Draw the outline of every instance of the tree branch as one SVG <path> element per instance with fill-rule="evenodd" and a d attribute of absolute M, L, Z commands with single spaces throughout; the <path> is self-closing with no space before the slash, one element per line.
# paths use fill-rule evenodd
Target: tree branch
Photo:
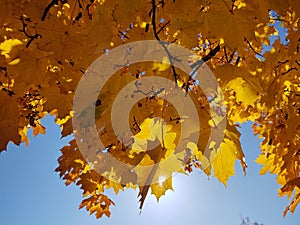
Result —
<path fill-rule="evenodd" d="M 152 25 L 154 33 L 155 38 L 159 41 L 160 41 L 160 39 L 157 32 L 156 25 L 156 1 L 154 0 L 152 0 Z"/>
<path fill-rule="evenodd" d="M 220 51 L 220 45 L 218 44 L 217 46 L 208 53 L 209 54 L 205 56 L 200 60 L 199 60 L 191 65 L 192 70 L 190 74 L 190 76 L 192 76 L 193 78 L 193 76 L 196 72 L 204 63 L 208 61 Z"/>
<path fill-rule="evenodd" d="M 58 0 L 52 0 L 45 9 L 42 15 L 41 20 L 42 21 L 44 21 L 45 20 L 47 15 L 49 11 L 54 5 L 58 5 Z"/>
<path fill-rule="evenodd" d="M 253 52 L 261 57 L 263 57 L 263 55 L 256 51 L 251 44 L 247 39 L 248 38 L 244 38 L 244 39 L 250 48 Z"/>
<path fill-rule="evenodd" d="M 158 35 L 170 22 L 170 20 L 167 21 L 167 22 L 163 24 L 163 25 L 157 32 Z"/>
<path fill-rule="evenodd" d="M 29 40 L 26 45 L 26 48 L 28 48 L 32 42 L 36 39 L 40 37 L 41 38 L 42 36 L 41 35 L 37 33 L 33 35 L 28 34 L 26 30 L 27 26 L 27 25 L 24 20 L 27 20 L 25 19 L 22 17 L 21 16 L 22 28 L 22 29 L 18 31 L 21 31 L 28 39 L 29 37 Z"/>
<path fill-rule="evenodd" d="M 158 35 L 158 33 L 156 27 L 156 4 L 155 0 L 152 0 L 152 24 L 154 35 L 156 39 L 156 40 L 161 41 Z M 173 64 L 173 58 L 165 45 L 167 43 L 161 42 L 160 43 L 164 49 L 168 56 L 173 74 L 175 81 L 176 86 L 177 84 L 178 75 Z"/>

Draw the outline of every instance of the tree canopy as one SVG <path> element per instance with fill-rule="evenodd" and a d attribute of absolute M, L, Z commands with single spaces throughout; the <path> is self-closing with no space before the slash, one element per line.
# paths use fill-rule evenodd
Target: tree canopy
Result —
<path fill-rule="evenodd" d="M 83 191 L 83 200 L 79 208 L 84 207 L 98 218 L 110 215 L 110 206 L 115 204 L 103 191 L 112 188 L 116 193 L 127 188 L 139 188 L 140 209 L 148 193 L 152 193 L 159 199 L 168 189 L 172 189 L 172 175 L 177 172 L 188 173 L 196 169 L 203 170 L 208 176 L 213 175 L 225 185 L 230 176 L 235 175 L 234 166 L 237 159 L 246 174 L 246 160 L 240 144 L 238 126 L 245 121 L 253 121 L 253 132 L 262 139 L 261 152 L 256 161 L 262 165 L 261 174 L 269 172 L 277 176 L 280 197 L 286 195 L 292 200 L 283 213 L 293 212 L 300 201 L 300 100 L 300 30 L 300 2 L 292 0 L 222 0 L 218 1 L 200 0 L 185 1 L 181 0 L 113 0 L 0 0 L 0 99 L 2 106 L 0 110 L 0 152 L 6 149 L 8 142 L 30 144 L 27 135 L 31 129 L 35 136 L 47 132 L 40 119 L 49 113 L 56 117 L 56 123 L 62 127 L 61 136 L 74 135 L 74 140 L 61 149 L 57 171 L 67 184 L 76 183 Z M 90 65 L 101 56 L 111 57 L 115 48 L 129 46 L 126 54 L 111 59 L 116 68 L 114 74 L 104 82 L 103 86 L 92 106 L 97 135 L 106 148 L 94 149 L 98 140 L 91 140 L 90 144 L 75 138 L 79 130 L 74 129 L 72 120 L 90 110 L 74 111 L 73 105 L 77 87 L 83 77 L 88 74 Z M 172 49 L 176 44 L 192 51 L 196 59 L 190 59 L 191 68 L 199 68 L 213 74 L 218 84 L 207 90 L 201 88 L 204 81 L 195 78 L 193 70 L 190 74 L 175 66 L 177 60 Z M 154 77 L 167 78 L 175 85 L 183 105 L 189 100 L 194 104 L 198 122 L 177 108 L 178 102 L 167 99 L 171 92 L 154 85 L 150 87 L 144 85 L 145 79 Z M 132 56 L 130 44 L 148 40 L 156 41 L 166 55 L 158 55 L 161 61 L 129 63 Z M 117 103 L 118 95 L 129 84 L 133 84 L 128 98 L 137 98 L 128 112 L 129 118 L 112 121 L 111 113 L 115 110 L 124 113 Z M 129 124 L 131 134 L 120 140 L 115 132 L 116 122 Z M 92 136 L 91 120 L 87 120 L 80 130 L 82 140 Z M 129 167 L 125 169 L 105 162 L 107 154 Z M 150 42 L 146 42 L 141 56 L 153 52 Z M 101 80 L 104 69 L 100 67 L 97 79 Z M 139 168 L 151 166 L 151 170 L 145 172 Z M 210 138 L 214 132 L 223 139 Z M 128 63 L 118 64 L 119 58 Z M 220 124 L 224 124 L 224 130 L 220 129 Z"/>

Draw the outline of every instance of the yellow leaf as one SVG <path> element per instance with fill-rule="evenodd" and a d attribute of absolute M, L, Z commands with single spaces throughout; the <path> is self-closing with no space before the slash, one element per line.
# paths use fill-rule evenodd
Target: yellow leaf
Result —
<path fill-rule="evenodd" d="M 154 125 L 154 119 L 146 118 L 140 126 L 141 131 L 137 134 L 136 133 L 135 138 L 145 140 L 149 139 L 151 140 L 155 139 L 153 137 L 153 129 L 152 129 Z"/>
<path fill-rule="evenodd" d="M 188 142 L 187 144 L 187 148 L 189 148 L 192 152 L 195 157 L 196 155 L 197 160 L 201 161 L 203 157 L 202 152 L 198 150 L 198 146 L 194 143 L 192 142 Z"/>
<path fill-rule="evenodd" d="M 2 56 L 3 55 L 8 59 L 10 58 L 9 54 L 14 46 L 21 45 L 22 43 L 23 42 L 17 39 L 9 39 L 7 40 L 3 41 L 5 42 L 0 43 L 0 48 Z"/>
<path fill-rule="evenodd" d="M 229 177 L 235 175 L 234 169 L 234 165 L 236 160 L 235 149 L 234 143 L 227 139 L 221 145 L 219 150 L 216 153 L 212 162 L 212 164 L 214 171 L 214 176 L 216 177 L 226 186 L 227 181 Z"/>
<path fill-rule="evenodd" d="M 33 135 L 36 136 L 40 133 L 43 134 L 47 133 L 46 132 L 46 128 L 43 126 L 39 124 L 35 124 L 37 125 L 33 128 Z"/>
<path fill-rule="evenodd" d="M 235 78 L 227 83 L 227 88 L 233 89 L 235 92 L 237 101 L 243 102 L 246 105 L 250 105 L 254 106 L 255 101 L 258 99 L 258 91 L 257 87 L 247 82 L 241 78 Z"/>
<path fill-rule="evenodd" d="M 262 175 L 267 173 L 268 172 L 272 171 L 273 167 L 274 158 L 274 154 L 270 154 L 267 158 L 266 155 L 267 154 L 260 154 L 256 160 L 254 160 L 258 163 L 263 165 L 263 166 L 260 171 L 261 176 Z"/>
<path fill-rule="evenodd" d="M 246 172 L 246 167 L 247 167 L 244 156 L 243 151 L 242 151 L 239 139 L 240 135 L 238 131 L 235 126 L 227 125 L 227 129 L 225 131 L 225 136 L 224 140 L 217 151 L 213 151 L 211 155 L 212 166 L 214 170 L 214 176 L 216 177 L 226 186 L 227 180 L 228 182 L 229 177 L 235 175 L 234 166 L 237 159 L 239 159 L 241 162 L 242 167 L 244 171 L 245 174 Z"/>
<path fill-rule="evenodd" d="M 154 62 L 153 65 L 153 71 L 160 71 L 158 72 L 164 71 L 170 68 L 170 64 L 169 60 L 167 56 L 163 57 L 161 64 L 160 62 Z"/>
<path fill-rule="evenodd" d="M 172 177 L 170 177 L 166 179 L 163 177 L 160 179 L 165 179 L 158 183 L 152 184 L 151 187 L 151 193 L 156 196 L 158 202 L 159 200 L 159 198 L 163 195 L 165 195 L 166 191 L 169 190 L 173 190 L 172 183 Z"/>

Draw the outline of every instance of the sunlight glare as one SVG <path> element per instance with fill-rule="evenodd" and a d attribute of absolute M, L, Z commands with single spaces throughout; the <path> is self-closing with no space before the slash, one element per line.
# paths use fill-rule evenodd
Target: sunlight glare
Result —
<path fill-rule="evenodd" d="M 160 186 L 162 186 L 164 181 L 167 179 L 163 176 L 160 176 L 158 181 Z"/>

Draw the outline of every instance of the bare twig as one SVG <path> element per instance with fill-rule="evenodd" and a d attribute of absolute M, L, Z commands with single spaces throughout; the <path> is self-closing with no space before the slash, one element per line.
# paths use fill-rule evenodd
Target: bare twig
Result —
<path fill-rule="evenodd" d="M 33 35 L 28 34 L 26 28 L 27 30 L 27 25 L 25 21 L 26 19 L 23 18 L 25 17 L 21 17 L 22 27 L 22 29 L 18 31 L 20 31 L 28 38 L 29 38 L 29 40 L 26 45 L 26 48 L 28 48 L 32 42 L 36 39 L 40 37 L 41 38 L 42 36 L 41 35 L 37 33 Z"/>
<path fill-rule="evenodd" d="M 167 21 L 167 22 L 163 24 L 163 25 L 157 32 L 158 35 L 170 22 L 170 20 Z"/>
<path fill-rule="evenodd" d="M 292 67 L 294 68 L 290 68 L 285 72 L 281 73 L 281 75 L 285 75 L 292 71 L 293 70 L 297 70 L 299 69 Z"/>
<path fill-rule="evenodd" d="M 261 57 L 263 57 L 263 55 L 256 51 L 251 44 L 247 39 L 248 38 L 244 38 L 244 39 L 250 48 L 253 52 Z"/>
<path fill-rule="evenodd" d="M 58 5 L 58 0 L 52 0 L 45 9 L 41 17 L 41 21 L 44 21 L 45 20 L 47 15 L 50 10 L 54 5 Z"/>

